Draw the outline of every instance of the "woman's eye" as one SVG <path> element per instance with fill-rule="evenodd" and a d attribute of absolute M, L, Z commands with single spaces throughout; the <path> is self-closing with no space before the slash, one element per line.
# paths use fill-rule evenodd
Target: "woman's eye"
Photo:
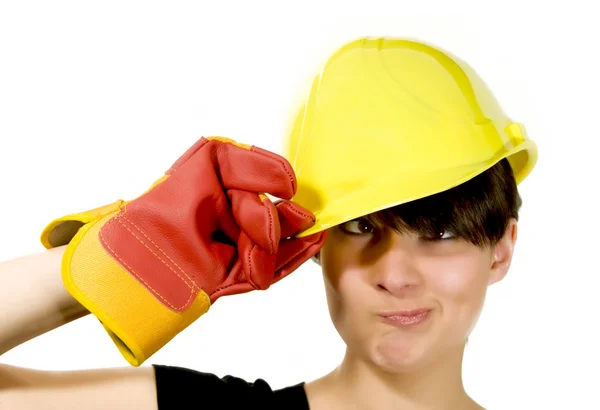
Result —
<path fill-rule="evenodd" d="M 442 233 L 441 232 L 440 239 L 450 239 L 454 237 L 454 236 L 451 232 L 447 231 L 446 231 Z"/>
<path fill-rule="evenodd" d="M 456 237 L 455 236 L 452 232 L 448 231 L 443 231 L 445 232 L 440 232 L 439 235 L 432 237 L 426 237 L 425 240 L 429 242 L 441 241 L 454 239 Z"/>
<path fill-rule="evenodd" d="M 344 232 L 352 234 L 370 234 L 374 232 L 374 226 L 362 219 L 358 219 L 349 221 L 341 225 L 341 228 Z"/>

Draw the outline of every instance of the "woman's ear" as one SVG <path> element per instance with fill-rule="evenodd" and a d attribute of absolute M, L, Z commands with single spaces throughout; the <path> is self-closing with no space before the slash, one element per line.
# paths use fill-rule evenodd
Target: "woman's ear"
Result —
<path fill-rule="evenodd" d="M 488 285 L 498 282 L 504 278 L 508 272 L 512 259 L 517 238 L 517 219 L 511 218 L 503 236 L 493 249 L 491 270 L 489 278 Z"/>

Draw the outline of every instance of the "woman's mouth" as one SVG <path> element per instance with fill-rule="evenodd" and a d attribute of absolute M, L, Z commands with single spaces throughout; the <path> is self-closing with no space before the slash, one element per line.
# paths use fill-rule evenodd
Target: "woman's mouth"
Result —
<path fill-rule="evenodd" d="M 430 315 L 431 309 L 421 309 L 417 310 L 398 312 L 391 312 L 380 314 L 380 317 L 387 323 L 397 326 L 412 326 L 420 324 L 427 320 Z"/>

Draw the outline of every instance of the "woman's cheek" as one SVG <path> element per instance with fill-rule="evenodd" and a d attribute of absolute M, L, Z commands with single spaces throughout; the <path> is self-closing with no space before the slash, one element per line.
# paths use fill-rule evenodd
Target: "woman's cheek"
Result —
<path fill-rule="evenodd" d="M 448 257 L 436 261 L 427 268 L 428 274 L 428 282 L 431 287 L 432 292 L 442 305 L 446 304 L 448 309 L 477 305 L 481 302 L 485 294 L 488 274 L 486 267 L 487 266 L 479 255 L 467 254 Z"/>

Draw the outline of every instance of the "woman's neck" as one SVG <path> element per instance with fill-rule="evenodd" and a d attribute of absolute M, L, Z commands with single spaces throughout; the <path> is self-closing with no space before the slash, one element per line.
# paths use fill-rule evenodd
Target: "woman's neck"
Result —
<path fill-rule="evenodd" d="M 345 409 L 378 410 L 382 409 L 415 410 L 453 410 L 457 409 L 470 410 L 479 410 L 483 409 L 468 396 L 464 389 L 462 381 L 462 366 L 464 348 L 447 354 L 435 363 L 410 372 L 400 373 L 391 373 L 383 370 L 357 356 L 347 352 L 344 359 L 338 368 L 322 378 L 306 385 L 307 396 L 311 405 L 311 410 L 330 409 L 341 408 Z"/>

